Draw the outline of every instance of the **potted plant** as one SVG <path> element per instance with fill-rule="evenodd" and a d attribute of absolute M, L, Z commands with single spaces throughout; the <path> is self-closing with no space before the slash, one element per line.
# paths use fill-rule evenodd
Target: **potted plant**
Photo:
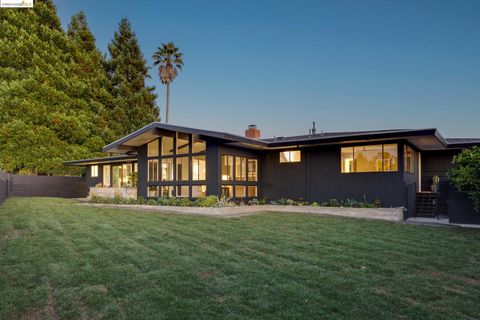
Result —
<path fill-rule="evenodd" d="M 432 177 L 432 182 L 431 189 L 432 193 L 436 193 L 438 192 L 440 179 L 439 176 L 436 175 Z"/>

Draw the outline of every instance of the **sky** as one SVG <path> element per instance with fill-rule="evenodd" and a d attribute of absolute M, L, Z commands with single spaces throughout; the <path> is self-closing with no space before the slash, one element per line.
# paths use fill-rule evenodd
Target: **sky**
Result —
<path fill-rule="evenodd" d="M 171 86 L 171 124 L 242 134 L 249 124 L 257 124 L 265 137 L 307 134 L 314 120 L 318 131 L 346 131 L 403 128 L 438 128 L 444 137 L 480 137 L 480 1 L 404 0 L 353 1 L 295 0 L 217 0 L 166 1 L 160 0 L 55 0 L 63 26 L 67 26 L 71 15 L 83 9 L 100 51 L 105 52 L 121 18 L 128 17 L 138 38 L 142 51 L 150 66 L 152 54 L 161 43 L 173 41 L 184 54 L 184 67 Z M 151 68 L 148 84 L 156 86 L 157 103 L 164 117 L 165 87 L 160 84 L 156 70 Z"/>

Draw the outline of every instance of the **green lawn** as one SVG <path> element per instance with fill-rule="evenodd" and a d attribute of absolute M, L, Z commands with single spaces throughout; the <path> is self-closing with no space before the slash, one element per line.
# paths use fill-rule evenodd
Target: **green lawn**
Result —
<path fill-rule="evenodd" d="M 273 213 L 229 219 L 133 212 L 84 206 L 69 200 L 38 198 L 10 198 L 0 208 L 0 319 L 65 319 L 69 318 L 150 319 L 281 319 L 317 318 L 340 319 L 480 319 L 480 230 L 417 226 L 395 223 L 302 215 Z"/>

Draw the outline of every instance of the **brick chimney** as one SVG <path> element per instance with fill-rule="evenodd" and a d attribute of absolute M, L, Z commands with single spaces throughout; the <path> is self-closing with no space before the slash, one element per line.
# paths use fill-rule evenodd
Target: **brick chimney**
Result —
<path fill-rule="evenodd" d="M 257 127 L 256 125 L 252 124 L 253 125 L 249 125 L 247 130 L 245 130 L 245 137 L 249 138 L 256 139 L 260 138 L 260 131 Z"/>

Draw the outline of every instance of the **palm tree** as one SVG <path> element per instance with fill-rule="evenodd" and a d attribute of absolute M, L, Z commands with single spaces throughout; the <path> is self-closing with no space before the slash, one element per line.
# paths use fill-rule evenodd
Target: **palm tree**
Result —
<path fill-rule="evenodd" d="M 166 44 L 162 43 L 162 44 L 153 55 L 154 66 L 158 65 L 159 75 L 161 83 L 166 85 L 166 123 L 170 122 L 169 121 L 169 116 L 170 84 L 176 77 L 178 73 L 177 69 L 181 71 L 183 64 L 183 60 L 182 58 L 183 54 L 179 50 L 179 48 L 175 46 L 173 42 L 170 42 Z"/>

